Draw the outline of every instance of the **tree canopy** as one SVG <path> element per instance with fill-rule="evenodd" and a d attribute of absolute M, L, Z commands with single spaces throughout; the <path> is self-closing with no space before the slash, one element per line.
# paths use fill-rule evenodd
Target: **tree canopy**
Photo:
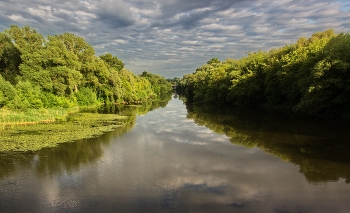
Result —
<path fill-rule="evenodd" d="M 291 109 L 296 112 L 324 116 L 350 116 L 350 33 L 344 33 L 336 34 L 330 29 L 323 32 L 314 33 L 310 38 L 301 38 L 294 44 L 288 45 L 278 49 L 273 49 L 268 52 L 261 51 L 250 53 L 245 57 L 240 59 L 227 59 L 221 63 L 217 58 L 210 59 L 207 63 L 196 69 L 194 73 L 183 76 L 178 85 L 178 91 L 184 95 L 188 101 L 198 103 L 214 103 L 229 104 L 239 106 L 262 106 Z"/>
<path fill-rule="evenodd" d="M 172 90 L 171 84 L 166 82 L 165 78 L 149 73 L 137 76 L 130 71 L 124 68 L 124 63 L 116 56 L 107 53 L 99 57 L 95 55 L 94 48 L 82 38 L 70 33 L 66 33 L 55 35 L 45 37 L 33 29 L 28 26 L 21 28 L 17 26 L 12 26 L 0 34 L 0 107 L 5 107 L 18 110 L 24 110 L 29 108 L 56 107 L 70 107 L 80 105 L 88 105 L 98 103 L 140 103 L 152 99 L 160 98 L 162 94 L 169 94 Z"/>

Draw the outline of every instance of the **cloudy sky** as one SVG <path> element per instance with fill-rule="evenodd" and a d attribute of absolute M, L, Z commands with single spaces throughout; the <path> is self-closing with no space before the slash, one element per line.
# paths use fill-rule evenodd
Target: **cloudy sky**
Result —
<path fill-rule="evenodd" d="M 0 0 L 0 31 L 7 29 L 11 25 L 23 26 L 28 25 L 44 35 L 51 35 L 69 32 L 82 37 L 94 47 L 97 55 L 101 55 L 108 52 L 116 56 L 126 64 L 126 68 L 138 74 L 147 71 L 162 75 L 168 78 L 181 77 L 185 74 L 194 72 L 196 68 L 205 63 L 213 57 L 217 57 L 221 60 L 244 57 L 248 51 L 268 50 L 293 43 L 300 37 L 308 37 L 314 32 L 322 31 L 331 28 L 338 32 L 350 32 L 350 4 L 349 0 L 245 0 L 79 0 Z"/>

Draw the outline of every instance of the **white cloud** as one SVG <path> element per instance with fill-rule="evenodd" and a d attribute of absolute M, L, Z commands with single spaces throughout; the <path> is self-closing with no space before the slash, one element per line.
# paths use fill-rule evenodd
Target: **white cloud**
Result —
<path fill-rule="evenodd" d="M 13 15 L 9 16 L 10 19 L 14 21 L 21 21 L 25 20 L 22 16 L 18 15 Z"/>
<path fill-rule="evenodd" d="M 115 44 L 125 44 L 129 42 L 126 40 L 120 39 L 116 39 L 114 40 L 110 43 Z"/>
<path fill-rule="evenodd" d="M 226 42 L 227 38 L 228 37 L 210 37 L 205 40 L 207 41 L 218 43 L 221 43 Z M 221 45 L 217 45 L 220 46 L 221 48 Z"/>
<path fill-rule="evenodd" d="M 206 62 L 212 57 L 217 57 L 221 60 L 243 57 L 247 51 L 267 50 L 294 42 L 301 36 L 307 37 L 316 32 L 332 28 L 337 32 L 350 32 L 350 23 L 349 2 L 342 0 L 331 1 L 325 0 L 294 1 L 288 0 L 271 1 L 265 0 L 258 1 L 224 0 L 164 0 L 160 1 L 134 0 L 126 1 L 120 0 L 50 1 L 27 1 L 13 0 L 0 2 L 0 11 L 0 30 L 4 30 L 13 24 L 21 26 L 28 25 L 36 29 L 44 35 L 71 32 L 84 38 L 95 47 L 97 54 L 112 53 L 125 62 L 127 67 L 136 73 L 141 73 L 146 68 L 151 72 L 157 73 L 169 77 L 181 77 L 185 74 L 194 72 L 195 68 Z"/>

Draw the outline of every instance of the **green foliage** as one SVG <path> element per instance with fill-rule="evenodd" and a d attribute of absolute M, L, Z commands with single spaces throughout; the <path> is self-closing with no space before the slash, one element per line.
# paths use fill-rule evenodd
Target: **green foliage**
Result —
<path fill-rule="evenodd" d="M 73 108 L 68 110 L 66 109 L 43 109 L 45 108 L 37 109 L 29 109 L 24 112 L 25 111 L 15 111 L 5 108 L 1 108 L 0 111 L 1 116 L 0 117 L 0 130 L 2 130 L 8 127 L 12 127 L 17 125 L 34 124 L 42 122 L 46 123 L 47 122 L 54 122 L 58 120 L 65 120 L 69 113 L 77 111 L 77 108 Z"/>
<path fill-rule="evenodd" d="M 177 85 L 180 81 L 181 79 L 177 77 L 175 77 L 171 79 L 170 78 L 168 79 L 165 79 L 173 85 Z"/>
<path fill-rule="evenodd" d="M 89 88 L 84 87 L 80 89 L 75 95 L 80 106 L 87 106 L 92 105 L 97 103 L 97 97 L 93 90 Z"/>
<path fill-rule="evenodd" d="M 320 58 L 311 69 L 310 78 L 310 83 L 301 100 L 296 106 L 295 109 L 302 112 L 313 114 L 340 115 L 350 116 L 349 108 L 350 104 L 350 57 L 349 53 L 350 47 L 350 34 L 340 34 L 332 38 L 325 46 Z"/>
<path fill-rule="evenodd" d="M 16 94 L 14 98 L 7 105 L 10 109 L 17 110 L 25 111 L 30 108 L 34 109 L 38 109 L 42 107 L 43 107 L 43 103 L 40 97 L 40 95 L 41 91 L 40 91 L 39 87 L 33 87 L 31 83 L 28 81 L 23 82 L 21 81 L 16 84 Z"/>
<path fill-rule="evenodd" d="M 17 26 L 12 25 L 8 30 L 5 30 L 5 32 L 14 42 L 14 44 L 18 49 L 21 53 L 23 55 L 33 54 L 39 51 L 43 48 L 43 44 L 45 40 L 45 39 L 40 33 L 36 32 L 36 30 L 31 28 L 28 26 L 24 26 L 22 29 Z"/>
<path fill-rule="evenodd" d="M 12 111 L 4 108 L 0 108 L 0 135 L 1 139 L 0 148 L 0 152 L 17 151 L 35 151 L 47 147 L 52 147 L 56 146 L 60 143 L 75 141 L 81 139 L 97 137 L 107 132 L 116 130 L 116 128 L 123 126 L 119 131 L 124 131 L 132 127 L 136 118 L 136 114 L 144 114 L 149 111 L 159 107 L 164 107 L 171 98 L 169 95 L 166 100 L 158 101 L 150 101 L 140 105 L 127 106 L 123 105 L 103 105 L 98 109 L 94 108 L 87 111 L 100 111 L 104 112 L 100 114 L 88 112 L 77 113 L 78 108 L 64 109 L 60 108 L 56 109 L 30 109 L 25 112 Z M 90 93 L 92 89 L 84 88 L 85 92 Z M 66 121 L 64 122 L 54 122 L 56 121 Z"/>
<path fill-rule="evenodd" d="M 46 92 L 41 94 L 41 99 L 43 103 L 45 108 L 71 108 L 77 106 L 78 104 L 77 100 L 75 96 L 67 96 L 69 97 L 61 96 L 57 96 L 51 93 Z"/>
<path fill-rule="evenodd" d="M 36 150 L 46 147 L 55 146 L 59 143 L 96 136 L 112 130 L 123 123 L 119 115 L 77 114 L 69 117 L 67 123 L 47 124 L 60 120 L 65 120 L 71 110 L 78 111 L 79 107 L 86 108 L 102 104 L 116 106 L 116 103 L 133 104 L 149 103 L 145 106 L 138 108 L 141 114 L 156 106 L 149 99 L 162 99 L 167 101 L 170 96 L 172 89 L 171 84 L 162 77 L 148 73 L 143 76 L 137 76 L 124 68 L 124 63 L 115 56 L 108 54 L 99 57 L 95 56 L 94 48 L 82 38 L 69 33 L 49 36 L 45 39 L 41 34 L 27 26 L 20 28 L 16 26 L 12 26 L 0 35 L 0 132 L 1 138 L 0 151 L 21 151 Z M 133 123 L 135 112 L 124 122 L 129 125 Z M 49 130 L 51 134 L 46 134 Z"/>
<path fill-rule="evenodd" d="M 167 81 L 164 77 L 144 71 L 141 75 L 141 77 L 147 79 L 150 83 L 151 88 L 154 94 L 159 97 L 163 97 L 167 95 L 172 93 L 172 87 L 171 83 Z"/>
<path fill-rule="evenodd" d="M 11 41 L 10 37 L 3 33 L 0 33 L 0 73 L 5 79 L 13 84 L 17 83 L 16 82 L 16 76 L 19 75 L 19 65 L 21 62 L 20 52 L 19 51 Z"/>
<path fill-rule="evenodd" d="M 85 138 L 92 138 L 103 134 L 103 133 L 111 131 L 131 121 L 126 117 L 113 114 L 81 113 L 76 113 L 69 116 L 67 122 L 61 123 L 49 123 L 33 125 L 20 125 L 13 128 L 6 128 L 0 132 L 1 135 L 0 152 L 11 151 L 34 151 L 39 150 L 45 147 L 54 147 L 61 143 L 68 142 Z M 50 134 L 46 133 L 50 132 Z"/>
<path fill-rule="evenodd" d="M 70 33 L 66 33 L 44 37 L 34 29 L 27 26 L 20 28 L 16 26 L 12 26 L 0 35 L 0 107 L 7 107 L 14 110 L 27 110 L 32 108 L 36 109 L 41 108 L 69 108 L 80 105 L 84 106 L 100 102 L 111 103 L 140 103 L 154 97 L 160 97 L 164 94 L 168 94 L 171 90 L 171 86 L 164 78 L 150 74 L 146 76 L 136 76 L 131 72 L 124 68 L 124 63 L 115 56 L 108 53 L 99 57 L 95 56 L 94 48 L 82 38 Z"/>
<path fill-rule="evenodd" d="M 237 64 L 237 62 L 231 65 L 232 71 L 230 72 L 231 80 L 232 85 L 229 88 L 229 92 L 227 98 L 228 101 L 236 105 L 254 105 L 263 103 L 265 101 L 264 90 L 264 83 L 263 79 L 265 78 L 264 68 L 265 70 L 266 64 L 267 54 L 260 51 L 255 53 L 249 53 L 248 57 L 242 59 Z"/>
<path fill-rule="evenodd" d="M 2 107 L 8 104 L 16 95 L 16 90 L 12 85 L 12 84 L 4 79 L 0 73 L 0 107 Z"/>
<path fill-rule="evenodd" d="M 101 59 L 110 67 L 118 71 L 122 69 L 123 67 L 124 69 L 124 63 L 115 56 L 114 56 L 109 53 L 106 54 L 101 56 L 100 55 L 100 59 Z"/>
<path fill-rule="evenodd" d="M 86 42 L 82 37 L 75 36 L 74 34 L 68 33 L 63 33 L 65 34 L 55 35 L 55 37 L 63 43 L 67 50 L 71 52 L 76 56 L 78 57 L 78 61 L 82 63 L 88 62 L 93 60 L 95 57 L 95 53 L 93 47 Z"/>
<path fill-rule="evenodd" d="M 201 67 L 197 68 L 195 73 L 187 75 L 185 75 L 183 79 L 181 79 L 177 87 L 177 89 L 180 93 L 185 92 L 186 96 L 189 101 L 201 102 L 212 103 L 222 103 L 226 102 L 226 98 L 228 89 L 231 84 L 230 81 L 229 74 L 232 65 L 230 61 L 220 62 L 217 58 L 213 58 Z"/>
<path fill-rule="evenodd" d="M 226 103 L 238 106 L 255 106 L 259 105 L 271 107 L 292 109 L 296 112 L 314 115 L 331 116 L 350 116 L 350 76 L 349 72 L 350 66 L 350 35 L 343 33 L 336 35 L 331 29 L 324 32 L 314 33 L 309 39 L 301 38 L 294 44 L 272 50 L 268 53 L 262 52 L 248 53 L 248 56 L 238 60 L 231 59 L 221 62 L 215 57 L 191 74 L 183 76 L 178 85 L 178 91 L 186 96 L 187 101 L 215 103 Z"/>

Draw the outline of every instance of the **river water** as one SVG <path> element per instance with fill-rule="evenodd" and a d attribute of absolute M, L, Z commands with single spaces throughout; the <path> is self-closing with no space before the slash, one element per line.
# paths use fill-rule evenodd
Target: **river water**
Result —
<path fill-rule="evenodd" d="M 166 107 L 153 110 L 144 115 L 137 116 L 136 121 L 125 127 L 106 134 L 98 138 L 62 144 L 58 147 L 46 149 L 33 153 L 2 156 L 0 160 L 0 212 L 277 212 L 281 213 L 292 212 L 350 212 L 350 155 L 349 126 L 337 121 L 331 122 L 327 121 L 287 116 L 274 112 L 257 112 L 253 110 L 233 110 L 229 113 L 219 109 L 208 109 L 184 105 L 181 100 L 173 98 Z"/>

